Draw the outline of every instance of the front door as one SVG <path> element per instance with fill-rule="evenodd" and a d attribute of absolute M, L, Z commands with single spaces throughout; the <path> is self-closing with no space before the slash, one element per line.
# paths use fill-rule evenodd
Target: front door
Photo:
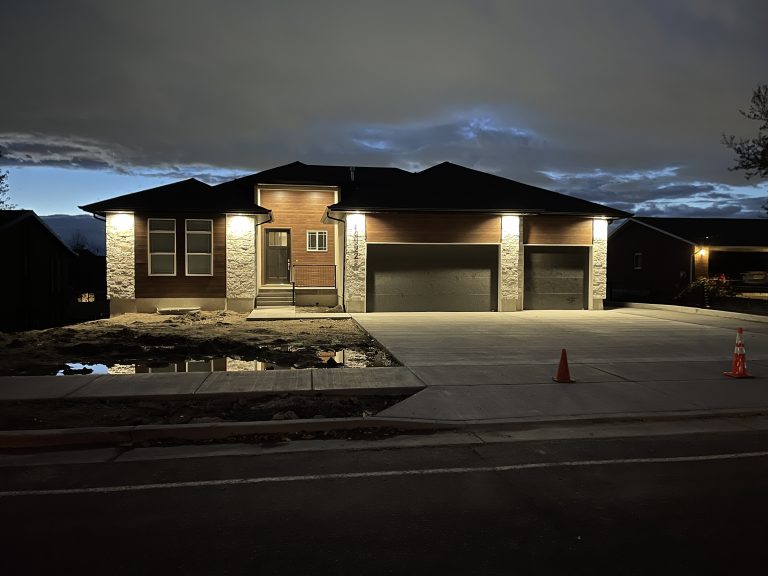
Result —
<path fill-rule="evenodd" d="M 266 283 L 273 284 L 285 284 L 289 283 L 290 275 L 290 230 L 268 229 L 266 232 Z"/>

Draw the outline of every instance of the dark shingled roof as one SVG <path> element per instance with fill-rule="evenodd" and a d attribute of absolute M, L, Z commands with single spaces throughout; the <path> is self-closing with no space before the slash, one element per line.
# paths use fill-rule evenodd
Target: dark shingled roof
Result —
<path fill-rule="evenodd" d="M 654 227 L 698 245 L 719 246 L 768 246 L 768 219 L 737 219 L 715 218 L 675 218 L 653 217 L 634 217 L 632 220 Z"/>
<path fill-rule="evenodd" d="M 198 180 L 191 178 L 186 180 L 133 193 L 86 205 L 79 207 L 85 211 L 102 215 L 108 212 L 129 211 L 174 212 L 221 212 L 255 214 L 267 214 L 268 210 L 255 204 L 254 190 L 235 190 L 225 194 L 217 192 L 216 188 Z"/>
<path fill-rule="evenodd" d="M 0 210 L 0 230 L 13 225 L 17 222 L 35 213 L 30 210 Z"/>
<path fill-rule="evenodd" d="M 25 209 L 19 210 L 0 210 L 0 232 L 12 228 L 17 224 L 29 218 L 38 222 L 39 226 L 49 234 L 67 250 L 73 254 L 77 254 L 69 246 L 69 245 L 60 238 L 58 234 L 49 227 L 34 211 Z"/>
<path fill-rule="evenodd" d="M 340 189 L 340 202 L 329 207 L 331 211 L 402 211 L 501 212 L 544 213 L 628 218 L 631 214 L 598 204 L 446 162 L 416 173 L 392 167 L 361 167 L 314 165 L 295 162 L 212 186 L 192 179 L 83 206 L 83 210 L 99 214 L 111 211 L 176 211 L 268 213 L 268 209 L 255 205 L 254 191 L 258 185 L 334 186 Z"/>
<path fill-rule="evenodd" d="M 309 165 L 298 162 L 288 164 L 219 184 L 215 188 L 223 192 L 245 189 L 253 191 L 256 185 L 279 185 L 326 186 L 335 186 L 339 188 L 342 197 L 353 192 L 368 193 L 383 190 L 389 191 L 390 193 L 409 185 L 414 174 L 398 168 L 384 167 L 356 167 L 328 165 Z"/>
<path fill-rule="evenodd" d="M 373 191 L 354 189 L 342 197 L 339 203 L 331 207 L 332 210 L 372 210 L 417 211 L 448 211 L 465 212 L 470 211 L 497 212 L 547 213 L 604 216 L 614 218 L 627 218 L 628 213 L 566 195 L 521 183 L 505 178 L 446 162 L 411 175 L 408 184 L 397 190 L 383 188 Z"/>

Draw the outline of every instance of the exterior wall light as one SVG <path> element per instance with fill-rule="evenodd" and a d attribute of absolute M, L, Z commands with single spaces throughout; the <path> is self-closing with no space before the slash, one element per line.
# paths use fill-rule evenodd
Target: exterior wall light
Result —
<path fill-rule="evenodd" d="M 608 221 L 604 219 L 593 219 L 593 240 L 607 240 L 608 234 Z"/>
<path fill-rule="evenodd" d="M 520 236 L 520 216 L 516 215 L 503 215 L 501 219 L 501 230 L 502 238 L 515 237 Z"/>
<path fill-rule="evenodd" d="M 133 229 L 134 225 L 133 213 L 116 213 L 114 214 L 109 214 L 107 220 L 110 228 L 116 232 L 124 232 Z"/>
<path fill-rule="evenodd" d="M 365 215 L 361 213 L 352 213 L 347 216 L 347 224 L 351 232 L 357 231 L 358 232 L 364 232 L 365 228 Z"/>
<path fill-rule="evenodd" d="M 235 215 L 227 218 L 227 223 L 228 233 L 229 233 L 235 236 L 242 236 L 252 231 L 254 227 L 253 219 L 254 218 L 242 215 Z"/>

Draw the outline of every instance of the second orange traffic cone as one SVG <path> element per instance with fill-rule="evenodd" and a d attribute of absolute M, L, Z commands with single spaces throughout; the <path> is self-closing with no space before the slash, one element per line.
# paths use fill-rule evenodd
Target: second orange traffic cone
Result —
<path fill-rule="evenodd" d="M 560 383 L 571 383 L 575 382 L 570 375 L 568 364 L 566 349 L 562 348 L 560 361 L 556 375 L 553 377 L 553 381 Z"/>
<path fill-rule="evenodd" d="M 735 378 L 753 378 L 747 372 L 745 347 L 743 340 L 743 328 L 737 328 L 736 342 L 732 364 L 732 368 L 730 372 L 724 372 L 724 375 Z"/>

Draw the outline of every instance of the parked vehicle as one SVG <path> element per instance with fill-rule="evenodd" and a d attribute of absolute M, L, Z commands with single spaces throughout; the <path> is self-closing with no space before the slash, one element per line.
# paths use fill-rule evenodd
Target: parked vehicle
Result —
<path fill-rule="evenodd" d="M 741 274 L 741 280 L 743 284 L 752 285 L 761 285 L 765 284 L 768 285 L 768 271 L 749 271 Z"/>

